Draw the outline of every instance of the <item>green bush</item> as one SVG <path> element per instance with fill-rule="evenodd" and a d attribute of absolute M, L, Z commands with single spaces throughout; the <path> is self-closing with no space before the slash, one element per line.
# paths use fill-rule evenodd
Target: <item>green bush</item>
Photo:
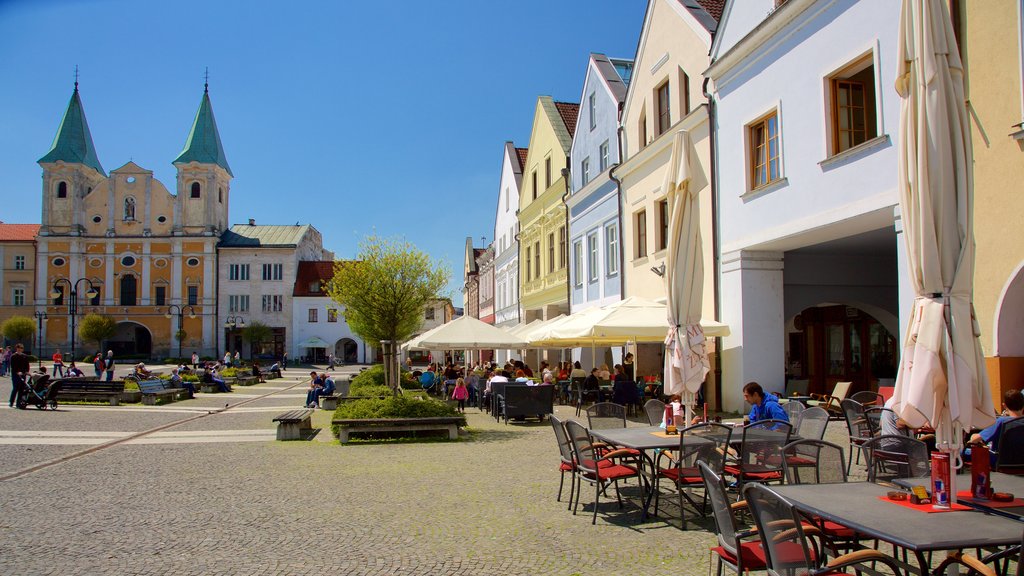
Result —
<path fill-rule="evenodd" d="M 366 385 L 385 386 L 384 368 L 382 364 L 377 364 L 361 372 L 352 379 L 352 389 L 356 389 Z M 419 387 L 419 383 L 410 373 L 402 372 L 400 381 L 402 389 L 415 389 Z M 350 391 L 350 395 L 365 395 L 363 394 L 356 394 Z M 387 393 L 391 393 L 389 389 Z"/>
<path fill-rule="evenodd" d="M 365 397 L 392 396 L 393 394 L 392 390 L 386 386 L 369 383 L 365 383 L 358 385 L 353 383 L 350 387 L 348 396 Z"/>
<path fill-rule="evenodd" d="M 399 396 L 392 396 L 384 399 L 375 398 L 356 400 L 342 403 L 334 413 L 333 419 L 408 418 L 462 416 L 455 408 L 446 403 L 431 399 L 424 400 Z M 332 429 L 334 436 L 338 437 L 338 426 L 333 424 Z"/>
<path fill-rule="evenodd" d="M 225 378 L 234 378 L 238 376 L 239 368 L 230 367 L 224 369 L 219 372 L 220 377 Z"/>

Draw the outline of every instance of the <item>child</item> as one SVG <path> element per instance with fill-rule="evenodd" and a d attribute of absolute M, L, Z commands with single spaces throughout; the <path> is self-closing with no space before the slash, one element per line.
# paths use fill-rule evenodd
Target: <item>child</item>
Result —
<path fill-rule="evenodd" d="M 464 379 L 460 377 L 456 380 L 454 389 L 451 398 L 458 401 L 458 409 L 460 413 L 464 413 L 466 401 L 469 395 Z"/>

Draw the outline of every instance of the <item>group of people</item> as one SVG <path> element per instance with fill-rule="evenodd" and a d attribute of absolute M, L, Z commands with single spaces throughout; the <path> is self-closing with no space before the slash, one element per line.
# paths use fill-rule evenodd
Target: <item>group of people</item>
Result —
<path fill-rule="evenodd" d="M 319 373 L 315 371 L 310 371 L 310 381 L 306 397 L 305 406 L 309 408 L 317 408 L 319 405 L 319 398 L 323 396 L 328 396 L 334 394 L 336 387 L 333 378 L 327 372 Z"/>

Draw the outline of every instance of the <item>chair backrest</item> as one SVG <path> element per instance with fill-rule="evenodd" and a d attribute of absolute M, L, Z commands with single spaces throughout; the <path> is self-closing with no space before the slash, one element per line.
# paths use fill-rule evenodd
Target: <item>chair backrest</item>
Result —
<path fill-rule="evenodd" d="M 1001 427 L 998 439 L 996 443 L 997 451 L 995 471 L 1020 474 L 1024 471 L 1024 417 L 1019 417 L 1004 422 Z"/>
<path fill-rule="evenodd" d="M 575 394 L 582 390 L 583 385 L 585 381 L 585 377 L 571 377 L 570 380 L 570 388 Z"/>
<path fill-rule="evenodd" d="M 706 493 L 711 504 L 719 545 L 735 557 L 738 553 L 737 523 L 733 514 L 725 483 L 720 475 L 715 473 L 706 463 L 698 461 L 697 465 L 705 486 Z"/>
<path fill-rule="evenodd" d="M 680 434 L 679 454 L 676 466 L 682 470 L 684 476 L 697 476 L 697 462 L 703 462 L 715 473 L 721 475 L 724 467 L 728 451 L 732 428 L 719 423 L 701 423 L 684 428 Z"/>
<path fill-rule="evenodd" d="M 781 405 L 784 411 L 791 422 L 796 422 L 799 414 L 808 408 L 801 402 L 795 401 L 789 401 Z"/>
<path fill-rule="evenodd" d="M 644 405 L 644 409 L 651 426 L 659 426 L 662 422 L 664 418 L 665 403 L 657 399 L 653 399 L 647 401 Z"/>
<path fill-rule="evenodd" d="M 552 414 L 550 420 L 559 449 L 562 462 L 571 465 L 573 462 L 573 450 L 564 426 L 564 423 L 558 418 Z"/>
<path fill-rule="evenodd" d="M 869 482 L 876 482 L 908 477 L 921 477 L 930 475 L 930 458 L 927 446 L 923 441 L 901 435 L 883 435 L 869 440 L 862 445 L 866 460 Z"/>
<path fill-rule="evenodd" d="M 847 398 L 852 382 L 837 382 L 835 385 L 831 396 L 834 402 L 838 404 L 843 400 Z"/>
<path fill-rule="evenodd" d="M 850 396 L 849 398 L 858 402 L 865 406 L 880 406 L 883 404 L 884 400 L 881 394 L 873 391 L 859 391 Z"/>
<path fill-rule="evenodd" d="M 800 517 L 790 503 L 766 486 L 758 484 L 747 484 L 744 489 L 743 493 L 756 523 L 765 555 L 769 574 L 800 574 L 810 572 L 817 568 L 813 559 L 818 557 L 817 548 L 806 537 Z"/>
<path fill-rule="evenodd" d="M 743 428 L 739 463 L 746 469 L 760 473 L 773 472 L 783 473 L 783 459 L 782 449 L 788 442 L 792 427 L 790 423 L 779 420 L 768 419 L 751 423 Z"/>
<path fill-rule="evenodd" d="M 838 445 L 818 439 L 801 439 L 788 444 L 783 448 L 786 484 L 820 484 L 843 483 L 847 481 L 844 454 L 843 449 Z"/>
<path fill-rule="evenodd" d="M 597 454 L 588 430 L 583 425 L 571 420 L 567 420 L 564 424 L 565 429 L 570 445 L 572 448 L 577 469 L 585 474 L 596 475 L 597 461 L 599 457 Z"/>
<path fill-rule="evenodd" d="M 866 416 L 864 407 L 860 403 L 850 399 L 844 399 L 841 403 L 842 410 L 846 421 L 849 435 L 851 440 L 856 439 L 864 440 L 872 437 L 872 432 L 870 424 Z"/>
<path fill-rule="evenodd" d="M 796 435 L 803 439 L 823 439 L 829 420 L 829 414 L 825 409 L 818 407 L 812 407 L 803 411 L 798 414 L 795 422 L 794 429 Z"/>
<path fill-rule="evenodd" d="M 789 379 L 786 384 L 786 388 L 785 392 L 787 396 L 797 395 L 806 396 L 808 392 L 809 383 L 809 379 Z"/>
<path fill-rule="evenodd" d="M 586 410 L 590 429 L 603 429 L 626 428 L 626 408 L 622 405 L 609 402 L 601 402 L 588 407 Z"/>

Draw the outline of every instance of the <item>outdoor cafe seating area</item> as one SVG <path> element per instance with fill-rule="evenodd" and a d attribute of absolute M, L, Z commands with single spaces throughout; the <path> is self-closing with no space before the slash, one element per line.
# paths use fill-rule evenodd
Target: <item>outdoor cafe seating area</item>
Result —
<path fill-rule="evenodd" d="M 995 493 L 982 498 L 973 486 L 971 461 L 949 479 L 942 494 L 933 492 L 931 452 L 926 440 L 904 435 L 883 435 L 880 420 L 885 416 L 881 398 L 867 394 L 841 400 L 844 421 L 831 420 L 827 409 L 795 402 L 790 422 L 769 419 L 751 423 L 706 421 L 698 416 L 690 426 L 677 414 L 665 423 L 665 404 L 651 399 L 638 416 L 628 417 L 626 406 L 601 401 L 584 408 L 577 419 L 550 417 L 560 457 L 560 480 L 556 498 L 583 521 L 636 525 L 664 524 L 686 530 L 712 530 L 717 540 L 709 552 L 719 574 L 726 568 L 737 573 L 768 570 L 775 574 L 820 573 L 913 574 L 958 572 L 948 566 L 956 563 L 960 573 L 1001 574 L 1017 573 L 1024 529 L 1024 476 L 1017 476 L 1024 459 L 1024 417 L 1003 423 L 999 452 L 972 469 L 988 478 Z M 956 502 L 943 507 L 940 501 L 947 492 L 956 494 Z M 915 503 L 918 496 L 931 496 L 936 502 Z"/>

